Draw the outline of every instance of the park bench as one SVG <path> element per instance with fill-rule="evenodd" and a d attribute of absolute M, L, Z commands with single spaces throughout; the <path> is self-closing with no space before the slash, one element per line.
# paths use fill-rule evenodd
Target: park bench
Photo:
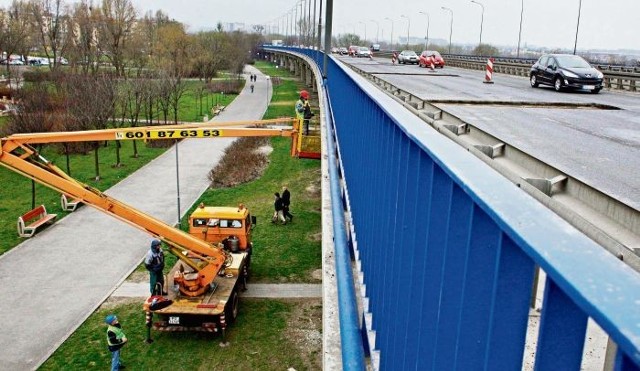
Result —
<path fill-rule="evenodd" d="M 227 106 L 221 105 L 217 105 L 213 107 L 212 108 L 212 115 L 215 116 L 216 116 L 222 112 L 226 107 Z"/>
<path fill-rule="evenodd" d="M 68 212 L 72 212 L 82 203 L 82 199 L 71 198 L 65 194 L 61 194 L 61 205 L 63 210 Z"/>
<path fill-rule="evenodd" d="M 19 237 L 32 237 L 36 230 L 40 227 L 46 224 L 50 224 L 54 221 L 58 214 L 48 214 L 44 205 L 41 205 L 33 209 L 22 215 L 18 219 L 17 226 Z"/>

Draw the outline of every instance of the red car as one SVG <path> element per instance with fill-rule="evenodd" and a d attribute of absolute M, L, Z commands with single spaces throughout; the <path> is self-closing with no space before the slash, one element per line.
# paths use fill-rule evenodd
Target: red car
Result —
<path fill-rule="evenodd" d="M 432 61 L 435 67 L 444 68 L 445 62 L 443 58 L 438 51 L 425 50 L 420 54 L 419 59 L 419 67 L 430 67 Z"/>

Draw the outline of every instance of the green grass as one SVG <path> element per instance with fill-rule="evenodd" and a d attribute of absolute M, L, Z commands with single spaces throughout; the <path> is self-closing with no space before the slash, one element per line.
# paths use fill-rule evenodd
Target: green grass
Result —
<path fill-rule="evenodd" d="M 255 228 L 253 237 L 254 247 L 251 272 L 252 280 L 270 282 L 319 282 L 311 277 L 312 272 L 321 268 L 321 244 L 319 236 L 321 232 L 320 183 L 320 162 L 316 160 L 291 158 L 289 154 L 291 142 L 289 138 L 276 137 L 271 139 L 273 151 L 270 155 L 270 163 L 263 176 L 252 182 L 228 189 L 208 189 L 194 205 L 201 204 L 215 206 L 245 204 L 253 214 L 258 217 L 258 224 Z M 276 90 L 264 118 L 266 119 L 292 115 L 299 90 L 303 88 L 302 83 L 292 80 L 285 80 Z M 281 187 L 286 184 L 291 192 L 291 212 L 294 216 L 294 222 L 286 225 L 273 224 L 270 222 L 273 211 L 274 192 L 281 192 Z M 255 66 L 268 75 L 267 69 L 263 70 L 264 62 L 257 62 Z M 184 219 L 181 228 L 187 229 L 187 219 Z"/>
<path fill-rule="evenodd" d="M 70 162 L 71 176 L 81 182 L 86 183 L 102 191 L 108 189 L 164 152 L 167 148 L 148 148 L 142 142 L 138 142 L 139 158 L 132 158 L 133 151 L 131 142 L 122 142 L 121 159 L 123 167 L 115 168 L 111 165 L 116 164 L 115 142 L 108 142 L 108 146 L 99 150 L 101 180 L 97 182 L 93 180 L 95 176 L 93 151 L 83 155 L 72 155 Z M 17 218 L 32 208 L 31 201 L 31 181 L 25 177 L 0 166 L 0 184 L 4 185 L 0 189 L 0 254 L 3 254 L 24 240 L 17 235 L 16 227 Z M 181 107 L 179 114 L 179 121 L 202 121 L 194 94 L 194 90 L 205 83 L 198 81 L 187 81 L 189 91 L 181 98 Z M 44 204 L 48 212 L 58 214 L 59 219 L 69 214 L 61 210 L 60 202 L 58 193 L 40 184 L 36 184 L 36 205 Z M 42 153 L 47 159 L 66 171 L 66 160 L 64 156 L 59 154 L 55 146 L 45 146 Z M 203 100 L 203 106 L 206 102 L 219 103 L 225 105 L 230 104 L 237 95 L 227 94 L 207 94 Z M 3 117 L 0 121 L 0 127 L 6 123 L 7 118 Z"/>
<path fill-rule="evenodd" d="M 148 148 L 143 143 L 138 143 L 139 158 L 132 158 L 132 143 L 123 143 L 121 150 L 121 161 L 125 166 L 117 168 L 111 166 L 116 163 L 115 156 L 115 142 L 109 142 L 109 146 L 99 150 L 101 180 L 96 182 L 94 178 L 95 174 L 93 151 L 86 155 L 71 155 L 70 164 L 71 176 L 80 181 L 101 190 L 106 190 L 162 153 L 167 149 L 161 148 Z M 0 166 L 0 184 L 8 185 L 0 188 L 0 241 L 0 253 L 4 253 L 24 240 L 17 236 L 16 228 L 17 218 L 32 208 L 31 201 L 31 180 Z M 68 214 L 61 209 L 59 194 L 47 187 L 36 183 L 36 205 L 44 204 L 48 212 L 58 214 L 59 219 Z M 66 162 L 65 157 L 57 152 L 54 146 L 46 146 L 42 152 L 43 156 L 66 171 Z"/>
<path fill-rule="evenodd" d="M 300 370 L 309 370 L 308 363 L 299 352 L 291 352 L 296 346 L 294 340 L 284 334 L 288 318 L 294 310 L 294 304 L 275 300 L 247 300 L 243 299 L 236 322 L 227 330 L 227 339 L 230 344 L 226 347 L 219 347 L 220 337 L 211 334 L 195 333 L 153 333 L 154 344 L 145 344 L 146 331 L 141 303 L 135 303 L 120 305 L 115 308 L 97 310 L 41 367 L 40 370 L 106 370 L 110 365 L 110 354 L 106 345 L 106 325 L 102 322 L 108 313 L 116 313 L 129 340 L 121 352 L 122 362 L 132 370 L 285 370 L 290 367 Z"/>
<path fill-rule="evenodd" d="M 131 370 L 285 370 L 291 367 L 297 370 L 315 370 L 321 368 L 321 344 L 305 345 L 305 339 L 296 339 L 296 334 L 310 330 L 321 332 L 321 301 L 297 301 L 242 299 L 237 322 L 229 327 L 227 334 L 230 345 L 224 349 L 219 346 L 220 337 L 198 333 L 153 333 L 153 345 L 144 344 L 145 333 L 143 303 L 106 305 L 94 313 L 42 366 L 41 370 L 74 369 L 107 369 L 111 356 L 106 346 L 106 329 L 102 321 L 108 313 L 117 313 L 130 340 L 123 350 L 122 357 Z M 312 271 L 321 269 L 321 243 L 320 162 L 315 160 L 295 159 L 289 156 L 290 138 L 275 137 L 271 141 L 274 151 L 270 154 L 270 164 L 261 178 L 235 188 L 207 190 L 195 205 L 201 202 L 210 205 L 236 205 L 244 202 L 259 220 L 254 230 L 254 250 L 250 284 L 256 282 L 320 282 L 310 276 Z M 295 215 L 293 223 L 278 226 L 270 222 L 273 211 L 273 193 L 281 191 L 282 184 L 287 184 L 292 194 L 291 212 Z M 274 96 L 272 106 L 288 102 L 302 86 L 293 82 L 283 86 L 283 90 Z M 265 118 L 279 117 L 275 110 L 270 110 Z M 167 257 L 167 268 L 176 260 Z M 180 227 L 187 229 L 186 218 Z M 286 108 L 292 110 L 293 104 L 286 103 Z"/>
<path fill-rule="evenodd" d="M 202 97 L 202 105 L 196 95 L 196 89 L 204 85 L 204 81 L 188 80 L 185 83 L 188 89 L 181 98 L 180 101 L 179 121 L 185 121 L 202 122 L 205 114 L 211 119 L 211 107 L 217 104 L 228 106 L 237 96 L 237 94 L 227 94 L 211 93 L 205 90 L 205 91 Z"/>

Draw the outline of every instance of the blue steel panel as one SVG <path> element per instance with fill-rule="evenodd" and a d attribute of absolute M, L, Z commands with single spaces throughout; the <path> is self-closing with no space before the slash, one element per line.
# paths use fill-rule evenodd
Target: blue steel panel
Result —
<path fill-rule="evenodd" d="M 435 332 L 435 356 L 433 366 L 429 369 L 436 371 L 453 369 L 456 345 L 458 340 L 458 328 L 461 318 L 462 292 L 464 284 L 464 278 L 463 274 L 466 270 L 467 258 L 472 225 L 472 212 L 474 207 L 473 203 L 460 187 L 454 184 L 449 213 L 442 216 L 447 218 L 446 243 L 443 247 L 445 256 L 443 275 L 441 279 L 442 284 L 439 292 L 427 293 L 427 299 L 439 302 L 438 315 Z M 428 331 L 433 322 L 423 324 L 420 330 L 422 336 L 434 336 Z M 421 352 L 425 340 L 421 338 Z M 434 194 L 438 191 L 434 189 Z"/>
<path fill-rule="evenodd" d="M 577 343 L 560 363 L 550 355 L 555 345 L 551 332 L 584 325 L 587 312 L 617 341 L 625 356 L 619 364 L 626 369 L 625 364 L 640 362 L 640 335 L 637 327 L 640 322 L 640 281 L 639 276 L 585 237 L 574 231 L 556 216 L 492 172 L 489 168 L 440 136 L 376 89 L 363 90 L 358 87 L 360 77 L 339 67 L 330 57 L 327 85 L 332 94 L 337 133 L 342 151 L 346 180 L 352 193 L 351 205 L 363 260 L 367 290 L 371 295 L 373 318 L 388 318 L 375 326 L 385 329 L 395 318 L 380 311 L 388 297 L 396 297 L 406 301 L 406 296 L 394 292 L 395 282 L 390 286 L 385 283 L 384 268 L 389 263 L 387 251 L 397 238 L 381 231 L 373 219 L 382 209 L 390 191 L 384 175 L 394 170 L 392 160 L 394 143 L 388 135 L 400 135 L 402 143 L 408 137 L 437 164 L 433 174 L 440 172 L 453 184 L 453 194 L 444 223 L 446 229 L 432 229 L 433 213 L 429 214 L 429 229 L 424 254 L 406 252 L 408 257 L 427 258 L 425 262 L 412 262 L 408 285 L 411 289 L 423 283 L 421 300 L 408 304 L 408 313 L 418 314 L 419 327 L 405 323 L 407 339 L 403 365 L 408 369 L 448 370 L 454 367 L 454 352 L 457 346 L 472 346 L 456 336 L 459 327 L 465 329 L 461 310 L 464 272 L 468 269 L 465 264 L 471 225 L 471 209 L 481 209 L 505 235 L 496 271 L 498 281 L 490 284 L 493 315 L 488 319 L 490 341 L 478 361 L 489 369 L 502 363 L 493 363 L 496 358 L 510 365 L 518 362 L 514 345 L 505 353 L 501 344 L 522 344 L 522 320 L 528 306 L 523 294 L 530 291 L 531 270 L 523 268 L 523 276 L 509 282 L 505 277 L 517 277 L 517 269 L 506 268 L 506 246 L 517 246 L 514 256 L 520 255 L 521 267 L 531 266 L 527 256 L 541 266 L 557 286 L 545 310 L 550 311 L 541 332 L 541 355 L 536 367 L 543 369 L 565 369 L 580 363 L 581 340 L 572 337 L 569 342 Z M 432 281 L 428 275 L 439 274 L 427 264 L 437 264 L 441 255 L 441 279 Z M 502 316 L 517 317 L 514 330 L 502 323 Z M 428 351 L 434 357 L 432 366 L 421 362 L 423 351 Z M 438 231 L 443 234 L 444 244 L 436 245 L 430 241 Z M 389 343 L 384 330 L 378 333 L 378 344 Z M 409 339 L 419 339 L 414 353 L 410 348 Z M 433 188 L 431 204 L 443 193 Z M 430 305 L 435 305 L 437 318 L 429 318 Z M 369 143 L 361 133 L 370 131 L 374 140 Z M 419 275 L 413 268 L 425 266 L 425 272 Z M 464 300 L 466 308 L 472 293 L 479 293 L 474 290 Z M 476 328 L 472 334 L 482 333 L 486 329 Z M 383 346 L 380 353 L 390 352 L 389 347 Z M 403 250 L 391 250 L 392 254 L 402 254 Z M 562 313 L 571 315 L 570 324 Z M 412 238 L 425 238 L 422 233 Z M 518 290 L 515 300 L 511 295 Z M 377 112 L 383 112 L 379 120 Z"/>
<path fill-rule="evenodd" d="M 399 135 L 398 164 L 399 173 L 397 177 L 396 194 L 395 218 L 393 228 L 389 228 L 395 237 L 395 241 L 391 247 L 392 256 L 391 267 L 391 292 L 395 294 L 390 298 L 390 310 L 391 316 L 387 348 L 386 357 L 381 357 L 381 364 L 386 364 L 390 361 L 392 365 L 396 365 L 403 361 L 403 351 L 406 346 L 404 342 L 404 333 L 399 330 L 404 328 L 403 324 L 406 319 L 398 316 L 400 309 L 406 306 L 406 296 L 403 296 L 404 292 L 401 288 L 406 284 L 406 261 L 408 247 L 406 241 L 408 231 L 406 223 L 407 203 L 408 171 L 411 160 L 409 156 L 412 144 L 405 136 Z"/>
<path fill-rule="evenodd" d="M 543 302 L 535 361 L 535 371 L 550 371 L 561 370 L 565 371 L 580 370 L 582 353 L 588 318 L 554 282 L 547 276 Z"/>
<path fill-rule="evenodd" d="M 617 354 L 616 352 L 616 357 L 614 367 L 614 371 L 635 371 L 640 370 L 640 367 L 636 366 L 630 358 L 623 353 L 618 350 Z"/>
<path fill-rule="evenodd" d="M 435 360 L 436 336 L 441 300 L 441 289 L 444 284 L 443 278 L 447 240 L 447 231 L 454 226 L 461 226 L 456 222 L 461 216 L 457 210 L 451 210 L 453 190 L 453 185 L 449 177 L 438 167 L 434 165 L 432 160 L 428 155 L 423 153 L 420 160 L 431 162 L 432 172 L 431 188 L 423 196 L 429 200 L 430 208 L 423 211 L 427 216 L 426 229 L 424 234 L 420 234 L 421 247 L 425 249 L 424 272 L 419 273 L 424 277 L 419 281 L 421 285 L 417 290 L 416 301 L 411 303 L 412 311 L 419 314 L 414 318 L 415 324 L 412 330 L 416 339 L 416 350 L 409 368 L 407 369 L 430 370 Z"/>
<path fill-rule="evenodd" d="M 395 253 L 394 249 L 395 237 L 393 230 L 395 224 L 397 199 L 397 193 L 396 193 L 399 171 L 399 157 L 401 141 L 400 140 L 399 130 L 395 127 L 391 126 L 390 142 L 388 160 L 384 167 L 388 170 L 388 175 L 385 177 L 383 191 L 379 198 L 382 200 L 382 207 L 380 211 L 381 222 L 377 233 L 381 238 L 381 245 L 383 260 L 380 264 L 379 273 L 377 281 L 380 291 L 378 298 L 381 302 L 379 306 L 380 310 L 374 318 L 374 323 L 376 320 L 381 324 L 375 328 L 381 333 L 381 342 L 380 349 L 387 348 L 390 334 L 390 326 L 393 326 L 394 313 L 390 313 L 392 301 L 396 299 L 392 287 L 392 281 L 395 274 L 392 264 Z"/>
<path fill-rule="evenodd" d="M 484 357 L 488 342 L 489 327 L 493 300 L 493 288 L 495 284 L 501 232 L 489 217 L 480 209 L 475 207 L 473 212 L 470 241 L 464 278 L 463 298 L 460 324 L 457 330 L 458 341 L 455 358 L 455 370 L 466 370 L 481 369 L 485 363 Z"/>
<path fill-rule="evenodd" d="M 401 321 L 398 337 L 404 345 L 402 352 L 403 358 L 402 363 L 398 362 L 399 368 L 405 370 L 409 369 L 409 365 L 414 365 L 418 356 L 417 351 L 417 342 L 418 336 L 415 326 L 422 314 L 419 305 L 422 299 L 421 289 L 424 285 L 425 261 L 427 247 L 424 238 L 427 232 L 428 217 L 431 203 L 430 199 L 433 163 L 418 147 L 411 144 L 409 157 L 416 160 L 410 162 L 409 174 L 413 175 L 414 181 L 408 183 L 406 198 L 407 229 L 413 232 L 407 234 L 405 258 L 408 266 L 402 271 L 406 273 L 406 284 L 400 286 L 400 295 L 403 299 L 403 306 L 398 309 L 398 316 Z"/>
<path fill-rule="evenodd" d="M 485 370 L 515 370 L 520 369 L 523 359 L 523 350 L 525 346 L 529 307 L 534 276 L 534 263 L 511 239 L 503 235 L 498 272 L 498 278 L 496 282 L 491 323 L 490 343 L 487 350 Z"/>

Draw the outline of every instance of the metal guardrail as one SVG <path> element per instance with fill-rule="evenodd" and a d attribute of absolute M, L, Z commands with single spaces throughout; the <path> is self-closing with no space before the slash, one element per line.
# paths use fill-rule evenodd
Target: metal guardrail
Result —
<path fill-rule="evenodd" d="M 347 221 L 358 235 L 350 235 L 366 296 L 363 301 L 365 324 L 371 349 L 380 356 L 373 369 L 469 369 L 516 370 L 522 367 L 530 300 L 536 264 L 548 273 L 535 355 L 536 370 L 575 370 L 580 368 L 587 320 L 592 317 L 618 345 L 615 369 L 640 370 L 640 276 L 552 212 L 525 194 L 482 162 L 438 133 L 383 92 L 375 89 L 362 77 L 331 60 L 327 78 L 344 178 L 343 189 L 351 217 Z"/>

